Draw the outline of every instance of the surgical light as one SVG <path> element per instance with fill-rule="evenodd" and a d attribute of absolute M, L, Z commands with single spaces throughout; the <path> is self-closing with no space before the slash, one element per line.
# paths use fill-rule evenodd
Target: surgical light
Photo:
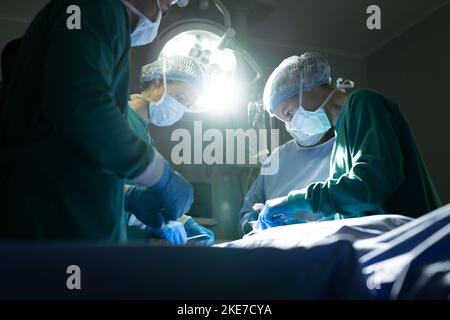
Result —
<path fill-rule="evenodd" d="M 200 110 L 207 110 L 211 109 L 218 113 L 224 113 L 229 112 L 232 108 L 240 103 L 241 98 L 243 94 L 242 90 L 242 86 L 238 79 L 228 77 L 221 75 L 223 76 L 218 76 L 212 79 L 208 83 L 204 94 L 200 96 L 196 104 Z"/>
<path fill-rule="evenodd" d="M 204 66 L 206 74 L 208 80 L 205 92 L 199 99 L 194 108 L 189 110 L 191 112 L 201 112 L 211 110 L 220 110 L 224 111 L 234 107 L 239 100 L 240 96 L 240 87 L 235 77 L 237 66 L 237 61 L 235 53 L 227 49 L 223 50 L 219 49 L 221 38 L 217 34 L 203 30 L 190 30 L 179 34 L 167 42 L 160 54 L 160 58 L 165 58 L 176 55 L 188 56 L 195 59 Z"/>

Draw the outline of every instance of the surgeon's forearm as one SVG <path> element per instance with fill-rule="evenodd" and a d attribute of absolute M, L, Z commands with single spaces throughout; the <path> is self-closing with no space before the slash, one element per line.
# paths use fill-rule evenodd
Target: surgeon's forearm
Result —
<path fill-rule="evenodd" d="M 313 208 L 306 199 L 307 197 L 307 189 L 303 188 L 305 189 L 295 190 L 290 192 L 286 198 L 288 208 L 290 212 L 313 211 L 317 208 Z"/>
<path fill-rule="evenodd" d="M 91 105 L 86 101 L 86 109 L 82 110 L 81 106 L 78 113 L 69 118 L 59 119 L 59 125 L 62 133 L 68 142 L 72 144 L 75 150 L 82 154 L 94 164 L 104 171 L 108 173 L 114 174 L 122 178 L 132 178 L 140 174 L 152 163 L 158 163 L 154 161 L 154 151 L 152 147 L 137 137 L 129 126 L 125 118 L 115 106 L 101 106 Z M 93 110 L 91 111 L 86 110 L 90 105 Z"/>
<path fill-rule="evenodd" d="M 361 213 L 375 210 L 380 208 L 389 197 L 391 193 L 390 189 L 386 187 L 386 183 L 382 181 L 383 177 L 379 177 L 370 179 L 366 177 L 356 177 L 353 175 L 347 174 L 342 176 L 337 180 L 330 179 L 324 183 L 315 183 L 303 189 L 290 192 L 287 198 L 289 209 L 294 212 L 301 211 L 308 211 L 329 215 L 339 213 L 347 217 L 359 216 Z"/>

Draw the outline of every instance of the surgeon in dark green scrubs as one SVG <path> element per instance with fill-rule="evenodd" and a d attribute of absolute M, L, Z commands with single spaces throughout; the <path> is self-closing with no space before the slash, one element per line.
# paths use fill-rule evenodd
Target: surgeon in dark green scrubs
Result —
<path fill-rule="evenodd" d="M 284 225 L 306 211 L 323 214 L 328 219 L 336 219 L 388 213 L 419 217 L 441 206 L 440 201 L 409 127 L 398 107 L 394 102 L 374 91 L 367 89 L 358 89 L 348 96 L 343 89 L 352 87 L 353 83 L 339 79 L 336 90 L 330 86 L 331 65 L 318 53 L 305 53 L 300 57 L 294 56 L 284 61 L 273 73 L 267 82 L 264 94 L 264 103 L 270 113 L 286 123 L 287 130 L 303 137 L 322 135 L 334 127 L 336 140 L 331 159 L 330 176 L 328 180 L 311 184 L 300 190 L 294 190 L 284 197 L 267 201 L 259 216 L 257 227 L 262 229 Z"/>
<path fill-rule="evenodd" d="M 165 0 L 61 0 L 49 2 L 36 16 L 23 37 L 8 84 L 0 116 L 0 200 L 2 207 L 0 214 L 0 239 L 17 240 L 25 239 L 46 240 L 122 240 L 125 235 L 122 215 L 124 182 L 126 178 L 153 189 L 168 203 L 174 204 L 166 213 L 165 219 L 176 219 L 184 213 L 185 204 L 171 191 L 188 187 L 177 177 L 157 151 L 136 136 L 127 121 L 127 103 L 129 79 L 129 47 L 148 44 L 156 35 L 161 18 L 175 1 Z M 80 29 L 68 29 L 68 7 L 74 5 L 80 9 Z M 37 85 L 30 86 L 30 81 Z"/>
<path fill-rule="evenodd" d="M 154 144 L 147 128 L 149 123 L 161 127 L 169 126 L 180 120 L 187 109 L 197 101 L 205 86 L 205 74 L 202 66 L 191 58 L 184 56 L 172 56 L 165 59 L 160 59 L 143 67 L 140 78 L 143 89 L 141 94 L 132 95 L 129 104 L 128 120 L 130 125 L 140 138 L 152 145 Z M 215 239 L 214 232 L 198 224 L 192 217 L 184 215 L 176 221 L 172 221 L 158 228 L 151 227 L 153 220 L 143 224 L 149 214 L 153 217 L 164 209 L 159 200 L 152 191 L 141 187 L 136 187 L 132 181 L 126 181 L 129 186 L 125 194 L 125 204 L 128 239 L 133 242 L 151 236 L 165 240 L 174 245 L 184 245 L 188 238 L 195 237 L 192 243 L 199 245 L 212 245 Z"/>

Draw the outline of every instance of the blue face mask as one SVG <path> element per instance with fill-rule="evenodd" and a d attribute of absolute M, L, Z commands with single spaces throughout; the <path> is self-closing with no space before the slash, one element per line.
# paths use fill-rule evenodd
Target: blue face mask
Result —
<path fill-rule="evenodd" d="M 156 126 L 160 127 L 164 127 L 171 126 L 182 118 L 186 110 L 186 106 L 181 103 L 168 93 L 167 80 L 167 63 L 166 59 L 163 63 L 163 77 L 164 93 L 162 97 L 158 102 L 154 103 L 150 103 L 149 108 L 149 114 L 150 122 Z"/>
<path fill-rule="evenodd" d="M 331 124 L 325 111 L 325 105 L 329 102 L 333 95 L 337 90 L 333 90 L 325 100 L 323 104 L 314 112 L 307 111 L 300 105 L 297 110 L 292 119 L 286 126 L 289 132 L 296 132 L 301 135 L 305 137 L 317 137 L 325 133 L 331 129 Z"/>
<path fill-rule="evenodd" d="M 318 107 L 320 108 L 313 112 L 306 111 L 300 106 L 289 124 L 293 128 L 309 136 L 313 136 L 322 134 L 326 132 L 331 128 L 331 124 L 329 120 L 325 111 L 324 106 Z"/>
<path fill-rule="evenodd" d="M 161 100 L 155 103 L 151 102 L 149 106 L 149 112 L 150 122 L 156 126 L 160 127 L 164 127 L 171 126 L 182 118 L 185 112 L 186 107 L 173 97 L 167 93 L 167 88 L 165 88 L 165 92 Z"/>
<path fill-rule="evenodd" d="M 158 14 L 157 18 L 155 22 L 153 22 L 149 19 L 132 5 L 132 4 L 125 0 L 121 1 L 135 14 L 140 18 L 135 28 L 131 34 L 131 46 L 133 47 L 146 45 L 152 42 L 156 38 L 158 31 L 159 26 L 162 18 L 162 13 L 160 7 L 160 0 L 157 0 L 158 10 Z"/>
<path fill-rule="evenodd" d="M 313 135 L 305 133 L 300 130 L 296 129 L 292 124 L 293 123 L 286 123 L 286 128 L 287 132 L 291 135 L 300 146 L 305 147 L 311 147 L 317 145 L 322 139 L 325 136 L 326 132 L 321 133 Z"/>
<path fill-rule="evenodd" d="M 153 102 L 148 98 L 144 96 L 140 95 L 134 95 L 130 98 L 137 97 L 149 103 L 148 109 L 148 113 L 150 121 L 153 125 L 160 127 L 164 127 L 171 126 L 182 118 L 187 108 L 187 107 L 172 96 L 168 93 L 167 82 L 167 75 L 166 71 L 168 62 L 164 61 L 163 66 L 163 78 L 164 92 L 162 98 L 157 102 Z"/>
<path fill-rule="evenodd" d="M 311 146 L 316 144 L 320 141 L 327 131 L 331 129 L 331 124 L 325 111 L 325 106 L 331 99 L 336 92 L 345 89 L 349 89 L 354 87 L 354 82 L 348 80 L 344 81 L 340 78 L 336 81 L 336 89 L 331 92 L 319 108 L 315 112 L 306 111 L 302 106 L 302 100 L 303 92 L 302 81 L 300 81 L 299 106 L 291 121 L 286 124 L 286 129 L 297 141 L 301 146 Z"/>

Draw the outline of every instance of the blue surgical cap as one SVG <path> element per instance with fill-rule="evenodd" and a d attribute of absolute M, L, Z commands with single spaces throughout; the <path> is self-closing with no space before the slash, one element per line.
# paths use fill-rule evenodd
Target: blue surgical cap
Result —
<path fill-rule="evenodd" d="M 321 85 L 331 83 L 331 67 L 325 58 L 318 53 L 312 53 L 308 52 L 300 56 L 293 56 L 283 61 L 273 72 L 269 78 L 265 86 L 263 99 L 264 105 L 267 111 L 272 114 L 279 105 L 286 100 L 298 95 L 301 90 L 306 91 L 317 87 Z M 299 87 L 302 82 L 302 88 Z"/>
<path fill-rule="evenodd" d="M 172 56 L 167 58 L 158 60 L 153 63 L 146 65 L 142 67 L 140 80 L 143 87 L 147 86 L 152 81 L 156 79 L 163 79 L 164 62 L 165 64 L 166 79 L 170 81 L 181 81 L 188 82 L 197 86 L 201 89 L 203 89 L 206 82 L 205 73 L 202 65 L 201 65 L 192 58 L 185 56 Z"/>

